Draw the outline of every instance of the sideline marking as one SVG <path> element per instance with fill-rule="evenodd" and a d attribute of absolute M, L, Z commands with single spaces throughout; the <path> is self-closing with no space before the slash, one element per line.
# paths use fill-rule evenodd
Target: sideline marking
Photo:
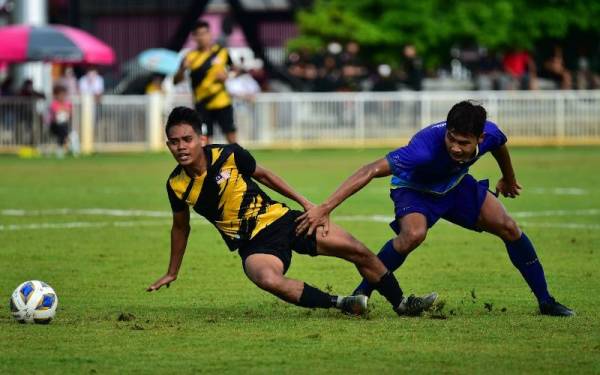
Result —
<path fill-rule="evenodd" d="M 36 210 L 6 209 L 0 210 L 0 215 L 5 216 L 29 217 L 75 215 L 105 216 L 114 217 L 141 217 L 170 218 L 172 213 L 164 211 L 130 210 L 106 209 L 97 208 L 83 209 L 74 209 L 64 208 L 62 209 Z M 117 221 L 107 222 L 81 221 L 58 223 L 47 222 L 41 223 L 15 224 L 0 224 L 0 231 L 34 230 L 45 229 L 66 229 L 89 228 L 116 227 L 155 226 L 168 226 L 169 220 Z M 600 215 L 600 209 L 579 209 L 577 210 L 554 210 L 513 212 L 512 216 L 520 218 L 559 216 L 591 216 Z M 335 222 L 373 222 L 388 223 L 395 218 L 386 215 L 342 215 L 333 217 Z M 600 225 L 596 224 L 533 222 L 523 222 L 519 224 L 530 227 L 560 228 L 567 229 L 600 229 Z M 198 216 L 192 216 L 191 221 L 196 223 L 209 224 L 207 220 Z"/>

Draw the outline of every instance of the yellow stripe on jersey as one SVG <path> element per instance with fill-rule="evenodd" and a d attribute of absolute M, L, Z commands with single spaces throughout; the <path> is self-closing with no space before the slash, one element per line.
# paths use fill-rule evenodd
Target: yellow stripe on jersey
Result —
<path fill-rule="evenodd" d="M 270 205 L 266 213 L 258 216 L 257 224 L 252 233 L 250 238 L 252 238 L 261 231 L 267 226 L 271 224 L 278 219 L 282 217 L 285 213 L 289 211 L 289 208 L 286 207 L 279 203 L 274 204 Z"/>
<path fill-rule="evenodd" d="M 186 200 L 187 203 L 192 206 L 195 205 L 200 195 L 201 189 L 203 185 L 204 180 L 206 176 L 206 172 L 200 176 L 196 177 L 193 182 L 193 185 L 189 194 Z"/>
<path fill-rule="evenodd" d="M 206 109 L 218 109 L 223 108 L 231 104 L 231 99 L 225 88 L 224 83 L 217 79 L 217 75 L 221 72 L 226 70 L 229 59 L 228 50 L 217 45 L 213 45 L 208 51 L 201 51 L 195 50 L 188 53 L 186 59 L 190 67 L 194 97 L 196 103 L 203 102 Z M 212 61 L 206 61 L 213 56 Z M 198 77 L 194 78 L 196 74 Z M 218 50 L 219 52 L 214 55 Z"/>
<path fill-rule="evenodd" d="M 180 200 L 184 199 L 183 197 L 191 180 L 189 176 L 182 170 L 178 175 L 170 179 L 169 181 L 172 189 L 176 195 Z"/>
<path fill-rule="evenodd" d="M 206 176 L 206 172 L 199 176 L 193 179 L 191 178 L 182 170 L 180 174 L 171 179 L 170 180 L 171 187 L 179 199 L 185 200 L 187 204 L 191 206 L 195 205 L 199 197 L 204 180 Z M 190 189 L 188 196 L 184 198 L 185 192 Z M 191 189 L 190 184 L 192 184 Z"/>
<path fill-rule="evenodd" d="M 216 162 L 223 151 L 223 148 L 212 148 L 211 151 L 211 157 L 212 161 L 211 165 L 212 165 Z"/>

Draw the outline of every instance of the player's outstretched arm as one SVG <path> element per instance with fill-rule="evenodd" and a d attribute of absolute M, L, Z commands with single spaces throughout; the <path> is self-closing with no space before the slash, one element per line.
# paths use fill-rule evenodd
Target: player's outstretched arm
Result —
<path fill-rule="evenodd" d="M 520 194 L 522 187 L 516 179 L 509 152 L 505 144 L 491 152 L 496 160 L 502 173 L 502 177 L 498 182 L 496 188 L 496 194 L 500 193 L 505 197 L 514 198 Z"/>
<path fill-rule="evenodd" d="M 169 288 L 170 283 L 176 280 L 180 268 L 187 244 L 190 231 L 190 227 L 189 223 L 190 217 L 189 208 L 182 211 L 173 213 L 173 222 L 171 232 L 171 250 L 169 266 L 166 274 L 148 287 L 146 291 L 151 292 L 160 289 L 164 284 Z"/>
<path fill-rule="evenodd" d="M 262 184 L 284 196 L 297 202 L 306 210 L 314 206 L 314 205 L 303 196 L 295 191 L 285 180 L 274 173 L 258 165 L 257 165 L 252 177 Z"/>
<path fill-rule="evenodd" d="M 323 226 L 323 236 L 327 235 L 329 223 L 329 214 L 340 204 L 346 199 L 364 187 L 374 178 L 387 176 L 391 175 L 391 170 L 387 158 L 383 158 L 371 163 L 363 166 L 341 184 L 335 192 L 323 203 L 308 210 L 296 220 L 298 224 L 295 231 L 299 234 L 306 232 L 309 236 L 315 231 L 317 227 Z"/>
<path fill-rule="evenodd" d="M 174 76 L 173 78 L 173 82 L 174 84 L 178 84 L 180 82 L 184 79 L 184 75 L 189 66 L 187 56 L 185 56 L 181 62 L 181 63 L 178 70 Z"/>

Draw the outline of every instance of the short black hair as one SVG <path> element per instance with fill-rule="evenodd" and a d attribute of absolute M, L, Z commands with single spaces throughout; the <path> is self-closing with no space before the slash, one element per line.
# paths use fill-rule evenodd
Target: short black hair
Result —
<path fill-rule="evenodd" d="M 210 30 L 210 26 L 208 22 L 203 20 L 198 20 L 194 25 L 192 29 L 192 31 L 195 31 L 200 28 L 206 28 Z"/>
<path fill-rule="evenodd" d="M 447 130 L 456 132 L 460 134 L 471 134 L 477 137 L 481 136 L 487 117 L 487 113 L 481 104 L 474 101 L 469 100 L 467 101 L 462 101 L 454 105 L 449 112 L 447 117 L 446 126 Z"/>
<path fill-rule="evenodd" d="M 177 125 L 186 124 L 190 125 L 198 135 L 202 135 L 202 121 L 198 112 L 191 108 L 183 106 L 178 106 L 173 109 L 170 113 L 165 127 L 165 132 L 167 136 L 170 128 Z"/>
<path fill-rule="evenodd" d="M 61 93 L 67 93 L 68 90 L 67 89 L 64 85 L 57 85 L 53 87 L 53 95 L 57 95 Z"/>

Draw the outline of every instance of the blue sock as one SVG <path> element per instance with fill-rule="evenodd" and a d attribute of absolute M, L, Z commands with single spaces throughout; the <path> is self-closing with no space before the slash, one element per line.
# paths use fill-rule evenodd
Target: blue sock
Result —
<path fill-rule="evenodd" d="M 406 258 L 406 255 L 401 254 L 396 251 L 393 247 L 393 240 L 389 240 L 382 248 L 378 254 L 378 257 L 386 267 L 390 273 L 392 273 L 401 266 Z M 370 296 L 374 288 L 366 279 L 363 279 L 359 285 L 352 294 L 356 294 L 359 290 L 364 295 Z"/>
<path fill-rule="evenodd" d="M 532 244 L 526 235 L 523 232 L 521 238 L 513 242 L 504 241 L 511 261 L 516 268 L 518 269 L 540 303 L 548 301 L 552 298 L 548 291 L 545 277 L 543 269 Z"/>

